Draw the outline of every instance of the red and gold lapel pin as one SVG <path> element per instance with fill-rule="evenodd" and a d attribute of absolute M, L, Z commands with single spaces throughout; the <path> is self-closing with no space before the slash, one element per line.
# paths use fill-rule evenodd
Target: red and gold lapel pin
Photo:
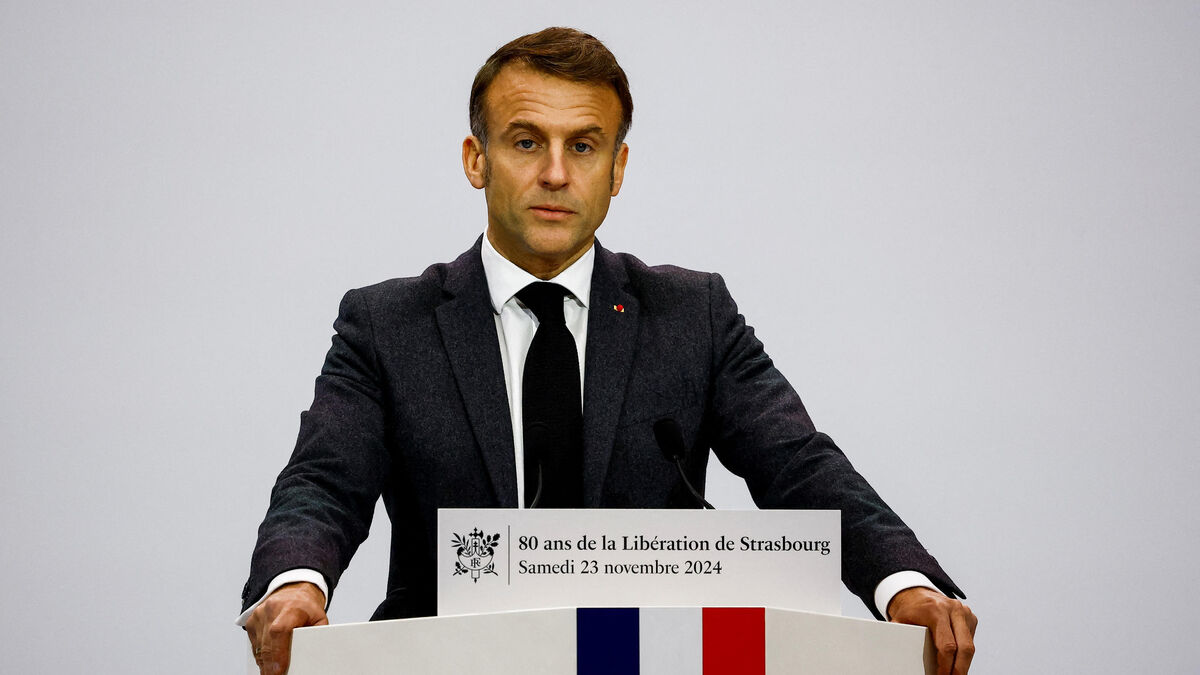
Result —
<path fill-rule="evenodd" d="M 624 313 L 625 311 L 623 304 L 615 304 L 617 305 L 613 305 L 613 310 L 620 313 Z"/>

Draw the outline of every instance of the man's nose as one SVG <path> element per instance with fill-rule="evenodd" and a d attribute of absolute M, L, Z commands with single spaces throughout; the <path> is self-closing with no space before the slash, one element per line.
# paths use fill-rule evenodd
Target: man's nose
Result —
<path fill-rule="evenodd" d="M 568 182 L 568 175 L 564 151 L 560 148 L 555 148 L 546 153 L 544 162 L 539 179 L 542 187 L 551 190 L 557 190 L 566 186 Z"/>

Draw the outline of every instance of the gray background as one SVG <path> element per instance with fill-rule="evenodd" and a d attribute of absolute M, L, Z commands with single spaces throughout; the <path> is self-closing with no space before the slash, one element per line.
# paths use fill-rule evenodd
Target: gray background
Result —
<path fill-rule="evenodd" d="M 630 74 L 636 106 L 627 181 L 600 234 L 607 247 L 725 275 L 736 299 L 814 415 L 966 589 L 981 621 L 976 673 L 1194 671 L 1188 629 L 1196 610 L 1197 521 L 1200 285 L 1200 9 L 1195 2 L 913 3 L 536 3 L 475 8 L 375 3 L 4 2 L 0 6 L 0 449 L 1 662 L 7 672 L 240 672 L 244 635 L 231 624 L 269 486 L 288 455 L 345 290 L 454 258 L 484 227 L 484 202 L 462 176 L 459 157 L 469 80 L 488 53 L 511 37 L 552 24 L 578 25 L 605 39 Z M 334 621 L 364 620 L 384 590 L 386 523 L 382 520 L 346 576 L 331 613 Z M 712 476 L 712 500 L 725 508 L 748 505 L 743 489 L 720 474 Z"/>

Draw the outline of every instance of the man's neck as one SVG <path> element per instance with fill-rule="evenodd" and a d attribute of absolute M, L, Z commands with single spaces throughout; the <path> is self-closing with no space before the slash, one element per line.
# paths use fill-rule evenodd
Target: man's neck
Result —
<path fill-rule="evenodd" d="M 522 257 L 514 255 L 497 244 L 489 229 L 485 234 L 488 241 L 497 252 L 503 257 L 535 277 L 544 281 L 552 279 L 560 274 L 592 249 L 595 241 L 594 236 L 587 245 L 567 258 L 543 258 L 534 256 Z"/>

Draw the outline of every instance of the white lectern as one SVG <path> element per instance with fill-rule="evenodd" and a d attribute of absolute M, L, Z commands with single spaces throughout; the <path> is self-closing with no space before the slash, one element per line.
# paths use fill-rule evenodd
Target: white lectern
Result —
<path fill-rule="evenodd" d="M 935 673 L 935 655 L 925 628 L 814 613 L 766 608 L 568 608 L 422 618 L 297 629 L 293 635 L 291 675 L 352 675 L 447 674 L 528 675 L 532 673 L 598 675 L 764 675 L 806 673 L 829 675 L 919 675 Z"/>

